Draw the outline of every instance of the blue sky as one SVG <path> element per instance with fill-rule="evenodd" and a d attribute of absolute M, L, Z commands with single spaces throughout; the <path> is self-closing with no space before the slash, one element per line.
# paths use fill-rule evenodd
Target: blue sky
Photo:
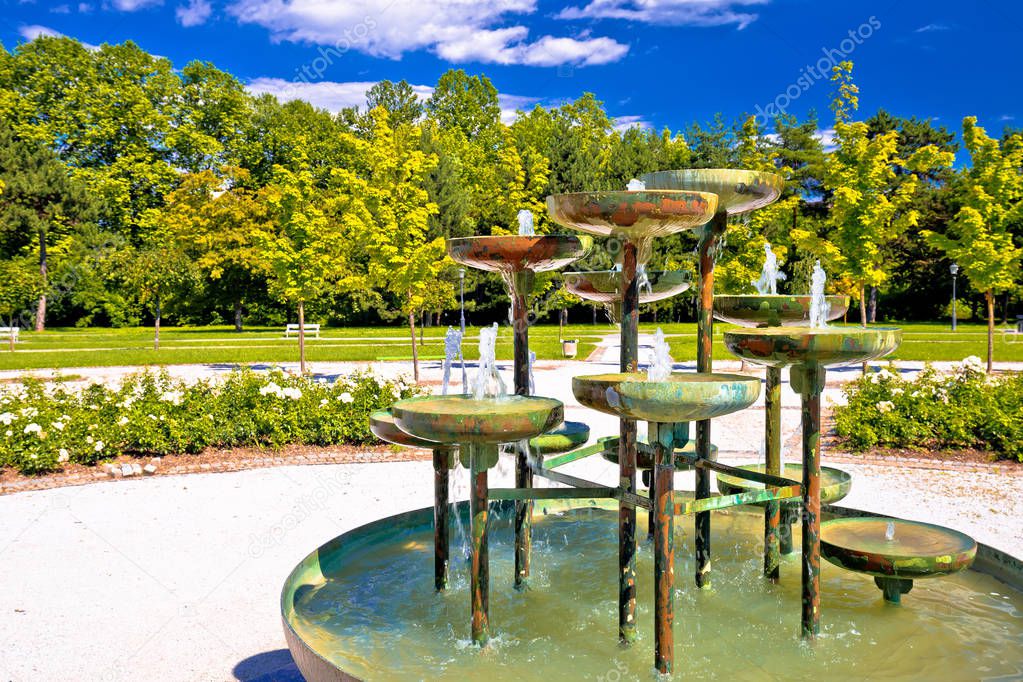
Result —
<path fill-rule="evenodd" d="M 801 117 L 816 108 L 823 128 L 830 126 L 830 83 L 817 70 L 845 57 L 854 61 L 864 117 L 882 106 L 897 115 L 929 117 L 957 132 L 964 115 L 975 115 L 994 134 L 1007 125 L 1023 126 L 1023 2 L 841 2 L 794 0 L 307 0 L 1 0 L 0 39 L 7 48 L 41 33 L 65 34 L 91 44 L 131 40 L 181 66 L 193 59 L 208 60 L 239 77 L 254 90 L 301 97 L 331 109 L 362 102 L 365 88 L 380 79 L 407 79 L 425 95 L 441 73 L 453 67 L 488 75 L 500 91 L 507 117 L 518 107 L 555 104 L 592 90 L 621 125 L 685 126 L 692 121 L 707 121 L 719 110 L 727 117 L 782 109 Z"/>

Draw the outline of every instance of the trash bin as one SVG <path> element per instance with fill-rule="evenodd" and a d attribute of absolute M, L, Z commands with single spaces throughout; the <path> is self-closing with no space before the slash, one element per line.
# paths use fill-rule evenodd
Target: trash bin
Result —
<path fill-rule="evenodd" d="M 1016 317 L 1017 321 L 1017 325 L 1016 329 L 1017 333 L 1023 333 L 1023 315 L 1017 315 Z"/>
<path fill-rule="evenodd" d="M 564 357 L 571 359 L 575 357 L 577 353 L 577 347 L 578 339 L 564 339 L 562 342 Z"/>

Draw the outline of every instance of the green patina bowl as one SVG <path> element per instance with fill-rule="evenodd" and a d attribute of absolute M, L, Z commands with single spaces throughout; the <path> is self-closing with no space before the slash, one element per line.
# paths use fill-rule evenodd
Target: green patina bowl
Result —
<path fill-rule="evenodd" d="M 562 423 L 564 411 L 562 402 L 549 398 L 512 395 L 495 398 L 475 399 L 468 395 L 432 395 L 411 398 L 397 402 L 391 408 L 396 423 L 401 430 L 415 437 L 446 444 L 472 443 L 493 444 L 515 442 L 545 433 Z"/>
<path fill-rule="evenodd" d="M 811 299 L 811 295 L 715 295 L 713 301 L 713 312 L 716 319 L 745 327 L 809 326 Z M 849 305 L 849 297 L 834 295 L 824 297 L 829 307 L 827 321 L 839 319 L 845 314 Z"/>
<path fill-rule="evenodd" d="M 563 276 L 567 290 L 583 299 L 606 304 L 621 301 L 623 293 L 622 272 L 617 270 L 608 271 L 566 272 Z M 649 271 L 645 273 L 650 286 L 640 286 L 639 291 L 639 300 L 641 304 L 655 302 L 669 298 L 688 290 L 691 284 L 689 274 L 681 271 Z"/>
<path fill-rule="evenodd" d="M 730 330 L 724 333 L 724 342 L 727 349 L 736 356 L 756 364 L 777 367 L 792 365 L 813 365 L 828 366 L 867 361 L 885 356 L 895 350 L 901 342 L 901 330 L 896 328 L 825 327 L 821 328 L 797 327 L 769 327 L 771 328 Z"/>
<path fill-rule="evenodd" d="M 370 430 L 379 439 L 392 444 L 407 447 L 430 449 L 441 449 L 450 451 L 449 467 L 454 468 L 457 464 L 457 458 L 454 451 L 456 447 L 429 440 L 418 438 L 403 431 L 398 427 L 390 410 L 378 410 L 370 413 Z"/>
<path fill-rule="evenodd" d="M 730 374 L 708 373 L 674 373 L 665 381 L 649 381 L 646 373 L 612 373 L 599 375 L 573 377 L 573 393 L 580 403 L 593 409 L 623 418 L 662 423 L 673 423 L 704 420 L 728 414 L 746 408 L 759 397 L 761 382 L 759 378 Z"/>
<path fill-rule="evenodd" d="M 832 563 L 846 569 L 878 577 L 894 577 L 911 580 L 948 575 L 966 569 L 973 563 L 977 550 L 977 544 L 973 538 L 955 530 L 927 523 L 882 517 L 855 517 L 830 520 L 821 524 L 821 555 Z M 894 527 L 893 540 L 887 540 L 886 534 L 889 523 Z"/>
<path fill-rule="evenodd" d="M 852 476 L 846 472 L 832 467 L 821 467 L 821 483 L 820 500 L 822 504 L 829 504 L 839 501 L 848 495 L 852 484 Z M 718 490 L 725 495 L 729 495 L 764 489 L 764 484 L 739 478 L 728 474 L 718 473 L 716 477 Z M 781 477 L 801 482 L 804 468 L 799 464 L 787 464 L 783 466 Z M 795 509 L 802 503 L 800 498 L 792 498 L 779 501 L 783 509 Z M 765 466 L 761 464 L 745 464 L 737 468 L 761 473 L 765 473 Z"/>
<path fill-rule="evenodd" d="M 527 270 L 535 272 L 558 270 L 584 256 L 593 245 L 591 237 L 568 235 L 538 235 L 534 236 L 505 235 L 501 236 L 480 236 L 448 239 L 446 247 L 451 258 L 457 262 L 478 269 L 495 272 L 517 272 Z"/>
<path fill-rule="evenodd" d="M 779 197 L 784 185 L 782 177 L 774 173 L 736 169 L 686 169 L 661 171 L 641 175 L 639 179 L 645 183 L 648 190 L 681 190 L 712 193 L 718 196 L 717 211 L 726 211 L 730 215 L 742 214 L 771 204 Z"/>
<path fill-rule="evenodd" d="M 542 455 L 568 452 L 586 443 L 589 439 L 590 429 L 586 424 L 580 422 L 566 421 L 553 430 L 530 439 L 530 449 L 534 452 Z"/>
<path fill-rule="evenodd" d="M 611 236 L 637 243 L 701 226 L 712 218 L 717 208 L 717 196 L 711 193 L 686 191 L 605 191 L 562 194 L 547 196 L 547 208 L 552 219 L 560 225 L 586 233 L 599 236 Z"/>
<path fill-rule="evenodd" d="M 641 449 L 637 451 L 637 469 L 654 469 L 654 463 L 651 451 Z M 690 439 L 681 447 L 675 446 L 675 452 L 692 458 L 696 454 L 695 445 L 695 440 Z M 687 458 L 683 456 L 676 456 L 675 461 L 675 469 L 678 471 L 686 471 L 692 468 Z M 606 460 L 617 465 L 619 461 L 617 449 L 613 451 L 604 452 L 602 456 Z M 717 461 L 718 446 L 710 444 L 710 460 Z"/>

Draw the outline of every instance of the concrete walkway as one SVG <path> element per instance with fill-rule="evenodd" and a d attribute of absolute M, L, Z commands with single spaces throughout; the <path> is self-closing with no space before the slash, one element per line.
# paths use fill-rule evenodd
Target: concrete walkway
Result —
<path fill-rule="evenodd" d="M 377 518 L 431 504 L 430 463 L 403 463 L 284 467 L 225 474 L 156 477 L 0 496 L 0 642 L 0 680 L 299 680 L 281 634 L 278 599 L 283 580 L 298 561 L 329 538 Z M 848 506 L 951 526 L 1017 556 L 1023 556 L 1023 476 L 994 469 L 976 473 L 844 463 L 854 480 Z M 589 422 L 594 437 L 616 433 L 617 421 L 582 408 L 571 396 L 570 380 L 573 375 L 613 370 L 615 363 L 540 363 L 535 371 L 539 392 L 566 401 L 566 419 Z M 715 421 L 713 439 L 727 463 L 755 462 L 760 456 L 763 428 L 762 405 Z M 783 438 L 790 446 L 786 460 L 798 457 L 798 398 L 784 385 Z M 618 469 L 595 457 L 566 466 L 566 471 L 614 486 Z M 222 372 L 222 367 L 170 368 L 178 376 L 205 376 Z M 840 382 L 858 373 L 838 371 L 825 397 L 840 400 Z M 348 362 L 312 367 L 325 375 L 343 374 L 355 367 Z M 512 471 L 504 461 L 493 474 L 492 485 L 510 485 Z M 117 380 L 118 369 L 89 369 L 89 378 Z M 425 378 L 439 380 L 439 363 L 426 363 Z M 377 372 L 394 374 L 407 368 L 399 364 L 374 367 Z M 680 474 L 677 486 L 692 489 L 692 474 Z M 735 372 L 739 363 L 722 361 L 715 369 Z"/>

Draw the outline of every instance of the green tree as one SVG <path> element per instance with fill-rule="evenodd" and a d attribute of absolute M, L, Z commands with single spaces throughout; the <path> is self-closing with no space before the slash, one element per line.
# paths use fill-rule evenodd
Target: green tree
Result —
<path fill-rule="evenodd" d="M 975 117 L 966 117 L 963 122 L 963 142 L 971 157 L 971 167 L 962 172 L 958 185 L 962 206 L 949 226 L 945 236 L 928 230 L 924 235 L 928 242 L 942 251 L 962 268 L 963 273 L 977 290 L 984 292 L 988 321 L 988 343 L 987 368 L 989 372 L 993 369 L 994 300 L 997 293 L 1011 289 L 1019 275 L 1023 249 L 1015 245 L 1009 226 L 1023 222 L 1023 134 L 1011 135 L 1001 143 L 988 136 Z"/>
<path fill-rule="evenodd" d="M 36 332 L 45 330 L 49 284 L 50 254 L 55 248 L 58 253 L 66 250 L 76 226 L 93 218 L 93 206 L 82 186 L 71 177 L 67 169 L 51 151 L 35 140 L 20 138 L 6 122 L 0 122 L 0 181 L 5 186 L 0 198 L 0 256 L 8 256 L 34 254 L 37 260 L 39 277 L 39 295 L 35 324 Z"/>
<path fill-rule="evenodd" d="M 442 270 L 450 264 L 442 237 L 429 238 L 428 229 L 429 216 L 437 211 L 437 205 L 430 202 L 425 185 L 427 175 L 436 163 L 436 158 L 421 151 L 418 130 L 395 131 L 391 128 L 387 111 L 380 106 L 369 112 L 374 122 L 372 138 L 368 150 L 368 159 L 371 170 L 366 202 L 373 219 L 373 227 L 366 236 L 367 250 L 370 256 L 368 267 L 369 280 L 398 298 L 401 311 L 407 316 L 412 344 L 414 379 L 419 380 L 418 354 L 415 337 L 415 315 L 429 304 L 437 302 L 438 290 L 446 291 L 449 303 L 453 303 L 453 292 L 450 284 L 439 277 Z"/>
<path fill-rule="evenodd" d="M 14 327 L 20 326 L 18 318 L 34 298 L 39 295 L 39 279 L 35 264 L 30 258 L 15 258 L 4 261 L 0 271 L 0 320 L 6 326 Z M 15 338 L 13 332 L 9 336 L 9 350 L 13 352 L 15 348 Z"/>
<path fill-rule="evenodd" d="M 422 102 L 410 84 L 404 80 L 394 83 L 388 80 L 384 80 L 377 83 L 366 92 L 367 107 L 370 111 L 377 106 L 382 106 L 390 115 L 391 124 L 395 127 L 406 125 L 415 125 L 423 115 L 424 107 Z"/>

